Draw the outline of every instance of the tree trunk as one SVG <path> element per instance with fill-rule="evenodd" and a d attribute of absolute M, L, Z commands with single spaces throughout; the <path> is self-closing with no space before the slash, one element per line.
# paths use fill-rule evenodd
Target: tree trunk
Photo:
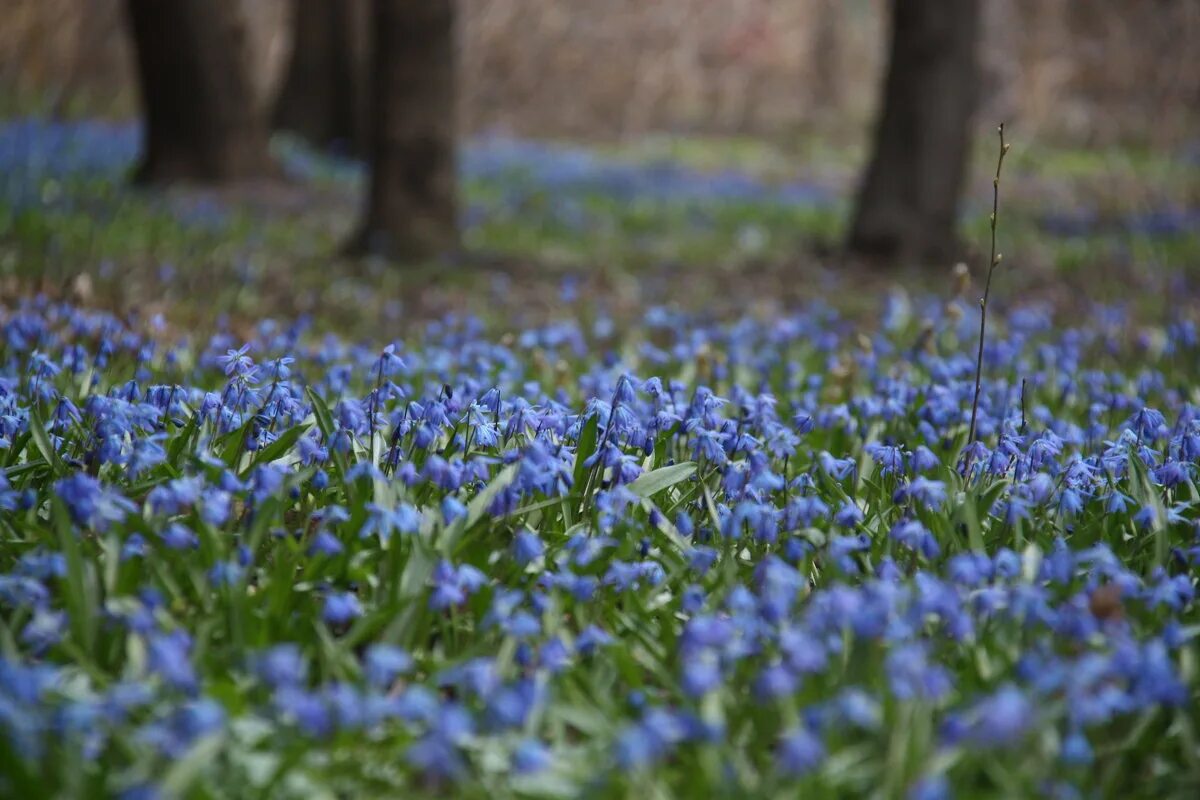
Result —
<path fill-rule="evenodd" d="M 890 60 L 875 137 L 873 156 L 861 186 L 847 247 L 852 253 L 891 260 L 937 263 L 955 258 L 959 251 L 957 229 L 959 204 L 969 152 L 969 129 L 978 89 L 977 41 L 981 9 L 979 0 L 892 0 Z"/>
<path fill-rule="evenodd" d="M 818 0 L 812 12 L 815 17 L 812 50 L 812 105 L 819 116 L 828 116 L 835 110 L 844 93 L 841 63 L 842 59 L 840 35 L 841 16 L 845 11 L 840 0 Z"/>
<path fill-rule="evenodd" d="M 370 253 L 403 260 L 426 258 L 455 249 L 457 245 L 455 78 L 455 0 L 373 0 L 373 23 L 370 151 L 371 173 L 365 220 L 351 248 L 352 252 Z"/>
<path fill-rule="evenodd" d="M 268 127 L 248 69 L 246 29 L 236 0 L 128 0 L 127 7 L 135 47 L 137 70 L 144 111 L 145 151 L 135 181 L 160 184 L 182 181 L 213 183 L 268 176 L 276 173 L 268 151 Z"/>
<path fill-rule="evenodd" d="M 361 155 L 367 150 L 367 13 L 369 9 L 367 0 L 295 0 L 293 12 L 294 24 L 294 45 L 284 88 L 275 111 L 275 127 L 298 133 L 321 147 L 333 147 L 349 154 Z"/>

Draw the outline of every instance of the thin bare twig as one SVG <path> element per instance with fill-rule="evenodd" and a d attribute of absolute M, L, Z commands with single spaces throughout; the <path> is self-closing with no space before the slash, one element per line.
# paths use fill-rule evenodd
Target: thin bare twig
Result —
<path fill-rule="evenodd" d="M 978 403 L 980 394 L 982 367 L 986 329 L 987 309 L 993 273 L 1003 256 L 996 250 L 999 186 L 1002 164 L 1010 145 L 1004 141 L 1004 123 L 998 126 L 1000 147 L 995 176 L 993 180 L 993 210 L 990 217 L 991 235 L 991 252 L 983 296 L 980 300 L 980 329 L 972 409 L 968 440 L 968 446 L 976 440 Z"/>
<path fill-rule="evenodd" d="M 1022 378 L 1020 399 L 1021 405 L 1021 423 L 1020 430 L 1021 434 L 1024 434 L 1026 430 L 1026 379 Z"/>

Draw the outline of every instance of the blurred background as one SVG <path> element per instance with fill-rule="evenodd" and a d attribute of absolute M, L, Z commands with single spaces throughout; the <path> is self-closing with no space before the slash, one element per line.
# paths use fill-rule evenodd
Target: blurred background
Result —
<path fill-rule="evenodd" d="M 460 3 L 462 67 L 460 102 L 468 131 L 501 131 L 528 136 L 603 139 L 660 132 L 784 136 L 815 128 L 865 138 L 886 56 L 885 30 L 887 3 L 870 0 L 594 0 L 549 4 L 539 0 L 464 0 Z M 1121 143 L 1164 147 L 1193 143 L 1200 106 L 1200 5 L 1192 0 L 987 0 L 982 55 L 985 75 L 983 119 L 1007 119 L 1024 137 L 1097 145 Z M 8 110 L 34 108 L 61 114 L 123 118 L 137 114 L 136 88 L 120 0 L 5 0 L 5 23 L 0 29 L 0 84 Z M 280 91 L 293 38 L 291 0 L 241 0 L 254 43 L 254 76 L 264 98 Z"/>
<path fill-rule="evenodd" d="M 866 163 L 888 56 L 888 3 L 865 0 L 650 0 L 464 0 L 456 5 L 462 240 L 475 257 L 455 270 L 340 261 L 339 245 L 353 229 L 366 178 L 354 141 L 319 141 L 279 122 L 297 86 L 289 86 L 289 64 L 305 33 L 292 0 L 240 0 L 254 99 L 277 120 L 272 149 L 288 181 L 255 187 L 136 191 L 125 186 L 140 147 L 136 72 L 123 3 L 118 0 L 7 0 L 0 35 L 0 292 L 67 292 L 123 309 L 168 307 L 202 291 L 213 301 L 194 315 L 313 314 L 321 325 L 344 329 L 367 322 L 493 308 L 497 300 L 532 315 L 552 310 L 567 295 L 600 298 L 606 307 L 634 311 L 667 298 L 717 310 L 835 296 L 848 286 L 923 288 L 947 283 L 951 262 L 917 272 L 859 264 L 839 250 Z M 1007 278 L 1012 292 L 1069 305 L 1083 287 L 1091 299 L 1126 303 L 1133 294 L 1151 310 L 1191 295 L 1200 264 L 1200 4 L 1192 0 L 983 0 L 978 56 L 981 66 L 962 222 L 974 276 L 986 241 L 997 121 L 1006 121 L 1014 144 L 1002 214 L 1003 251 L 1021 267 Z M 350 2 L 350 39 L 369 38 L 368 3 Z M 682 274 L 689 276 L 686 297 L 676 291 Z"/>

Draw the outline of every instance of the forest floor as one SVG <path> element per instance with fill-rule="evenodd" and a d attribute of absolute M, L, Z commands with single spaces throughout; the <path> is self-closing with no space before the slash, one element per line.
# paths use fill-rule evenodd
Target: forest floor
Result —
<path fill-rule="evenodd" d="M 695 309 L 720 317 L 820 301 L 851 314 L 871 312 L 887 291 L 952 293 L 951 264 L 892 271 L 848 261 L 837 252 L 863 154 L 824 139 L 800 139 L 784 144 L 747 140 L 662 137 L 595 147 L 496 138 L 472 140 L 462 150 L 464 255 L 446 262 L 402 267 L 374 261 L 347 262 L 337 254 L 355 219 L 364 173 L 356 162 L 321 155 L 284 136 L 274 143 L 288 181 L 222 190 L 134 191 L 125 182 L 139 145 L 135 127 L 91 122 L 56 123 L 28 120 L 0 125 L 0 292 L 11 297 L 38 290 L 145 317 L 169 309 L 174 320 L 206 327 L 222 319 L 236 326 L 269 316 L 311 315 L 317 328 L 350 334 L 422 321 L 451 312 L 493 315 L 514 327 L 569 312 L 633 316 L 660 302 Z M 1000 243 L 1006 256 L 999 303 L 1045 302 L 1068 313 L 1082 302 L 1123 303 L 1135 297 L 1141 315 L 1154 317 L 1184 297 L 1196 297 L 1200 283 L 1200 156 L 1193 152 L 1167 154 L 1129 149 L 1066 149 L 1017 140 L 1006 166 L 1001 199 Z M 993 141 L 979 142 L 963 227 L 964 242 L 986 246 Z M 977 278 L 982 256 L 968 261 Z"/>

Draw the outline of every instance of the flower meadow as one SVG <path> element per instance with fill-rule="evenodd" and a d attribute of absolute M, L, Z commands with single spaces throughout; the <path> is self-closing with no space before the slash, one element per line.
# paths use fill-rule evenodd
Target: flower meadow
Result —
<path fill-rule="evenodd" d="M 1190 796 L 1200 774 L 1197 720 L 1200 410 L 1196 379 L 1200 337 L 1188 318 L 1142 329 L 1110 307 L 1073 324 L 1053 324 L 1045 308 L 1018 309 L 994 320 L 986 352 L 977 441 L 968 445 L 977 320 L 963 301 L 912 300 L 893 295 L 871 329 L 818 307 L 773 319 L 715 323 L 659 307 L 626 329 L 603 317 L 504 333 L 468 318 L 433 321 L 409 341 L 356 344 L 267 321 L 245 342 L 228 331 L 191 342 L 159 319 L 123 319 L 39 297 L 0 313 L 0 795 L 162 797 L 568 796 L 777 797 Z"/>

